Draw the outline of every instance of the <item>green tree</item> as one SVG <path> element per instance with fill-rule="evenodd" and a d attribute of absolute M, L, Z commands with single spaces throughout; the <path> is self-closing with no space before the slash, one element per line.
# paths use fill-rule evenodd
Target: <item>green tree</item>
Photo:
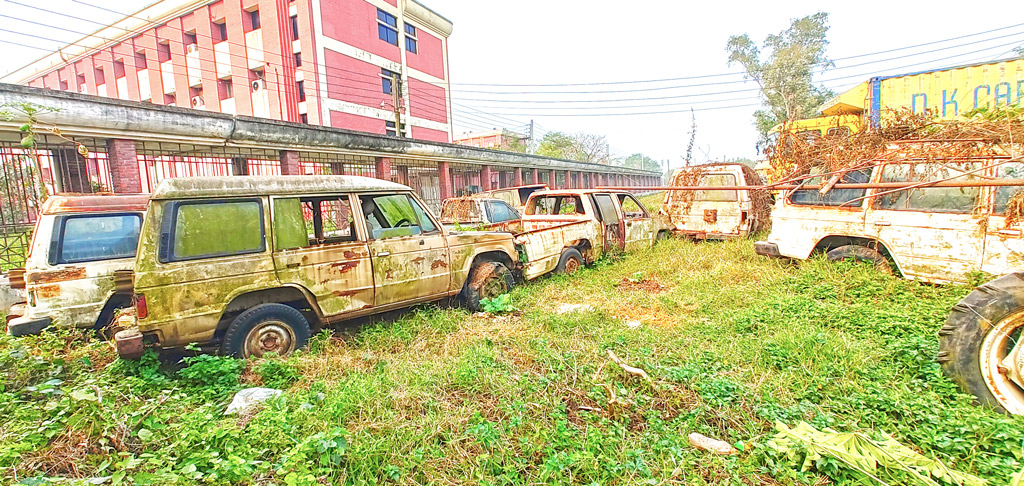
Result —
<path fill-rule="evenodd" d="M 567 134 L 563 132 L 548 132 L 541 140 L 536 154 L 545 156 L 585 162 L 609 164 L 608 144 L 605 136 L 581 132 L 574 134 Z"/>
<path fill-rule="evenodd" d="M 729 64 L 738 63 L 744 68 L 746 76 L 758 83 L 765 108 L 754 113 L 754 125 L 765 138 L 772 127 L 785 121 L 811 117 L 816 114 L 819 105 L 835 94 L 830 90 L 813 82 L 813 71 L 815 67 L 827 67 L 832 65 L 825 52 L 828 43 L 826 39 L 828 15 L 822 11 L 809 16 L 792 20 L 789 28 L 776 35 L 769 35 L 762 44 L 766 57 L 748 35 L 730 36 L 725 50 L 729 53 Z"/>
<path fill-rule="evenodd" d="M 572 136 L 562 132 L 548 132 L 543 137 L 538 145 L 537 154 L 544 156 L 565 159 L 575 160 L 575 156 L 577 152 L 576 142 Z"/>
<path fill-rule="evenodd" d="M 645 155 L 641 153 L 635 153 L 621 160 L 622 167 L 650 170 L 661 170 L 661 162 Z"/>

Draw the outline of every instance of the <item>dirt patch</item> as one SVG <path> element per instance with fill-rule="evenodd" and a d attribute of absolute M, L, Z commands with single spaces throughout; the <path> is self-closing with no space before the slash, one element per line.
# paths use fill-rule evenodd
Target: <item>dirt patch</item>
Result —
<path fill-rule="evenodd" d="M 649 293 L 658 294 L 665 292 L 667 288 L 666 286 L 652 279 L 645 278 L 637 280 L 627 277 L 623 277 L 615 287 L 621 291 L 641 291 Z"/>
<path fill-rule="evenodd" d="M 641 307 L 630 305 L 625 305 L 616 309 L 614 316 L 619 319 L 627 322 L 632 321 L 636 321 L 660 327 L 673 327 L 678 323 L 677 318 L 665 312 L 657 307 Z"/>

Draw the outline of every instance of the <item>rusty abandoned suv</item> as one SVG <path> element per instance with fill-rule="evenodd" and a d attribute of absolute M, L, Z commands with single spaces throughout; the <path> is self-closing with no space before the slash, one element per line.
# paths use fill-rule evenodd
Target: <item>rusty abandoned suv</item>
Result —
<path fill-rule="evenodd" d="M 137 327 L 119 332 L 114 340 L 122 357 L 140 356 L 143 346 L 178 347 L 193 343 L 234 356 L 259 356 L 268 353 L 286 354 L 303 347 L 314 329 L 344 320 L 459 295 L 471 309 L 479 309 L 479 299 L 495 296 L 512 288 L 518 257 L 510 234 L 477 232 L 454 234 L 445 230 L 409 187 L 375 179 L 351 176 L 292 176 L 284 178 L 237 176 L 170 179 L 161 183 L 151 196 L 151 206 L 142 228 L 134 278 Z"/>

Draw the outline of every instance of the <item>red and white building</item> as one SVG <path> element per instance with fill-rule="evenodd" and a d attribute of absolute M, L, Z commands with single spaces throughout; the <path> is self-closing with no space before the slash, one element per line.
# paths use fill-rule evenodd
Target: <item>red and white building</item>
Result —
<path fill-rule="evenodd" d="M 115 98 L 313 124 L 380 134 L 395 134 L 396 112 L 393 90 L 398 90 L 399 128 L 405 137 L 450 143 L 452 132 L 447 40 L 452 30 L 451 22 L 414 0 L 162 0 L 4 77 L 0 81 Z"/>
<path fill-rule="evenodd" d="M 529 137 L 504 129 L 497 129 L 488 131 L 466 133 L 454 136 L 453 143 L 481 148 L 506 149 L 522 144 L 524 147 Z"/>

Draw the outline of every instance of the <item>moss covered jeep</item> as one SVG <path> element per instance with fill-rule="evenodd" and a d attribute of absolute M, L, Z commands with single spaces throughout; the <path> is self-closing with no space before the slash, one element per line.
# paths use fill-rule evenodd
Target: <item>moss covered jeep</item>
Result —
<path fill-rule="evenodd" d="M 118 333 L 115 339 L 119 354 L 129 358 L 141 355 L 145 346 L 180 347 L 194 342 L 209 350 L 244 357 L 269 353 L 286 354 L 303 347 L 315 328 L 354 318 L 459 295 L 470 309 L 479 310 L 480 299 L 506 293 L 514 284 L 518 260 L 511 234 L 478 232 L 455 234 L 447 232 L 408 186 L 375 179 L 351 176 L 234 177 L 166 179 L 151 195 L 152 202 L 141 232 L 134 278 L 136 325 Z"/>

